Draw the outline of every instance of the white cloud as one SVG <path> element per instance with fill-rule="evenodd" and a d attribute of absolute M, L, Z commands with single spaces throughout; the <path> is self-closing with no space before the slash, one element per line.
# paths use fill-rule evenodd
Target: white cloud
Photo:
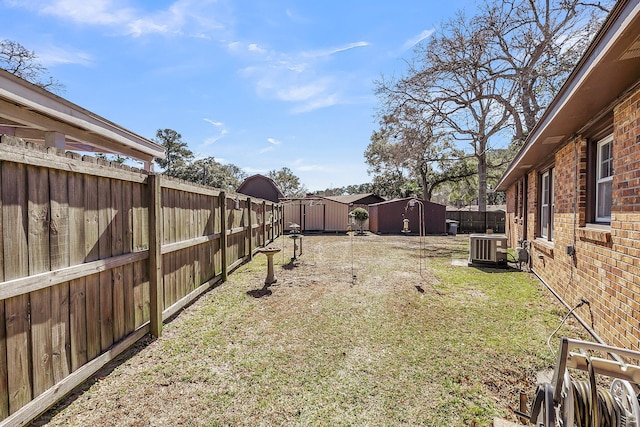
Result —
<path fill-rule="evenodd" d="M 273 146 L 269 146 L 264 148 L 260 150 L 259 149 L 259 154 L 263 154 L 274 150 L 274 148 Z"/>
<path fill-rule="evenodd" d="M 266 99 L 271 99 L 296 104 L 290 111 L 294 113 L 306 112 L 340 103 L 349 98 L 343 94 L 350 89 L 350 81 L 353 67 L 348 61 L 349 57 L 333 58 L 335 54 L 369 46 L 365 41 L 354 42 L 331 48 L 293 52 L 278 52 L 253 42 L 232 41 L 226 44 L 228 52 L 246 61 L 246 65 L 238 70 L 239 75 L 251 81 L 258 95 Z M 344 71 L 339 68 L 346 62 Z"/>
<path fill-rule="evenodd" d="M 369 46 L 369 43 L 363 41 L 359 41 L 361 42 L 350 43 L 346 45 L 338 47 L 322 50 L 306 52 L 303 52 L 303 56 L 314 58 L 330 56 L 338 53 L 347 51 L 356 48 Z"/>
<path fill-rule="evenodd" d="M 63 64 L 79 64 L 85 66 L 91 66 L 95 59 L 89 54 L 81 51 L 77 51 L 70 47 L 62 47 L 49 44 L 48 45 L 40 47 L 36 49 L 39 53 L 37 57 L 39 62 L 48 67 Z"/>
<path fill-rule="evenodd" d="M 222 122 L 216 121 L 206 118 L 203 119 L 203 120 L 213 125 L 213 126 L 220 127 L 224 125 Z"/>
<path fill-rule="evenodd" d="M 331 54 L 369 45 L 363 42 L 349 44 L 338 48 L 329 49 L 313 53 L 305 52 L 289 54 L 272 52 L 238 71 L 242 77 L 252 80 L 259 96 L 269 99 L 274 99 L 295 104 L 290 111 L 294 113 L 303 113 L 347 102 L 353 97 L 346 96 L 345 92 L 349 91 L 350 72 L 346 73 L 332 65 L 330 69 L 326 64 L 328 58 Z M 235 43 L 231 46 L 236 53 L 246 50 Z"/>
<path fill-rule="evenodd" d="M 256 58 L 267 61 L 271 59 L 272 53 L 267 49 L 257 43 L 248 43 L 240 41 L 233 41 L 231 42 L 226 42 L 226 46 L 228 51 L 233 54 L 241 57 L 244 56 L 250 60 L 255 60 Z M 247 53 L 252 56 L 245 56 L 246 52 Z"/>
<path fill-rule="evenodd" d="M 236 52 L 240 50 L 241 50 L 242 44 L 242 43 L 238 41 L 234 41 L 232 42 L 228 42 L 227 45 L 227 49 L 232 52 Z"/>
<path fill-rule="evenodd" d="M 229 130 L 223 129 L 218 135 L 207 138 L 205 140 L 202 145 L 207 146 L 208 146 L 216 142 L 225 136 L 229 134 Z"/>
<path fill-rule="evenodd" d="M 402 47 L 403 50 L 408 50 L 432 35 L 435 31 L 434 29 L 429 29 L 431 30 L 425 30 L 405 42 Z"/>
<path fill-rule="evenodd" d="M 55 0 L 51 1 L 34 1 L 26 2 L 25 6 L 33 5 L 37 7 L 41 14 L 50 15 L 84 24 L 111 25 L 118 25 L 129 21 L 135 19 L 135 13 L 132 8 L 120 6 L 120 4 L 111 0 Z"/>
<path fill-rule="evenodd" d="M 133 21 L 129 22 L 128 27 L 129 31 L 127 32 L 131 35 L 138 37 L 144 34 L 155 33 L 170 33 L 170 27 L 165 24 L 159 24 L 152 21 L 147 20 L 143 19 L 138 19 Z"/>
<path fill-rule="evenodd" d="M 341 99 L 337 94 L 331 94 L 321 97 L 315 98 L 303 104 L 299 105 L 290 110 L 294 113 L 304 113 L 313 111 L 322 108 L 331 107 L 329 106 L 338 105 L 344 103 Z"/>
<path fill-rule="evenodd" d="M 305 85 L 284 87 L 276 91 L 276 95 L 278 99 L 286 101 L 305 101 L 315 97 L 320 96 L 327 90 L 329 85 L 327 79 L 320 79 Z"/>
<path fill-rule="evenodd" d="M 306 23 L 310 22 L 310 20 L 300 15 L 299 15 L 294 11 L 290 9 L 286 9 L 285 13 L 288 18 L 292 21 L 296 23 Z"/>
<path fill-rule="evenodd" d="M 216 0 L 178 0 L 172 3 L 168 8 L 145 11 L 129 6 L 129 0 L 6 0 L 5 5 L 12 7 L 19 7 L 35 11 L 41 14 L 85 25 L 95 25 L 109 27 L 122 33 L 136 37 L 148 34 L 187 34 L 193 37 L 208 37 L 206 32 L 224 29 L 223 23 L 228 19 L 219 16 L 222 10 L 216 6 Z M 219 17 L 219 21 L 214 18 Z"/>
<path fill-rule="evenodd" d="M 267 142 L 274 145 L 280 145 L 281 143 L 282 142 L 274 138 L 267 138 Z"/>
<path fill-rule="evenodd" d="M 248 45 L 247 50 L 250 52 L 261 54 L 263 54 L 267 53 L 267 51 L 259 46 L 255 43 L 252 43 Z"/>
<path fill-rule="evenodd" d="M 312 171 L 322 171 L 327 169 L 323 166 L 319 165 L 313 165 L 305 164 L 305 160 L 302 158 L 301 158 L 294 160 L 292 163 L 292 168 L 299 171 L 303 172 Z"/>

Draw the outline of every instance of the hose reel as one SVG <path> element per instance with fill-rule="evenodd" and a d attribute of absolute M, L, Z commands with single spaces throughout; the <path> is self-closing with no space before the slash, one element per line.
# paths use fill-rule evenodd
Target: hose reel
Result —
<path fill-rule="evenodd" d="M 625 356 L 632 359 L 640 360 L 640 352 L 584 341 L 563 338 L 552 382 L 538 386 L 528 419 L 539 427 L 640 427 L 640 405 L 636 391 L 640 380 L 640 367 L 624 362 L 620 356 Z M 609 388 L 596 385 L 596 373 L 614 378 Z M 585 371 L 588 375 L 588 380 L 573 380 L 568 372 L 570 368 Z M 613 360 L 592 356 L 586 351 L 606 353 L 612 356 Z"/>

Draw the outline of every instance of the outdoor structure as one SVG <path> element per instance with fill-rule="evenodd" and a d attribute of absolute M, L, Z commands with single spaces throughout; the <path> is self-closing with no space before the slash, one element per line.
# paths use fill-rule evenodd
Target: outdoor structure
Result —
<path fill-rule="evenodd" d="M 583 298 L 590 303 L 576 310 L 578 317 L 594 316 L 587 325 L 595 338 L 610 345 L 632 349 L 639 349 L 640 327 L 640 9 L 640 0 L 617 2 L 600 31 L 538 123 L 530 133 L 524 145 L 501 179 L 497 189 L 507 193 L 506 234 L 512 247 L 520 246 L 521 239 L 530 242 L 530 269 L 569 307 L 573 308 Z"/>
<path fill-rule="evenodd" d="M 408 224 L 411 234 L 420 235 L 420 214 L 418 205 L 410 206 L 410 202 L 413 198 L 402 198 L 373 204 L 369 206 L 369 230 L 374 233 L 387 234 L 401 234 L 403 227 L 403 220 L 408 219 L 410 224 Z M 423 204 L 424 234 L 445 234 L 446 230 L 446 206 L 426 201 L 419 201 Z"/>
<path fill-rule="evenodd" d="M 290 231 L 290 224 L 294 223 L 300 225 L 300 232 L 347 232 L 348 222 L 349 205 L 322 197 L 316 196 L 309 196 L 305 198 L 301 198 L 282 200 L 284 212 L 284 226 L 286 231 Z"/>
<path fill-rule="evenodd" d="M 300 232 L 346 232 L 349 228 L 349 212 L 358 207 L 364 208 L 368 210 L 367 202 L 384 200 L 380 197 L 372 194 L 361 194 L 359 195 L 337 196 L 325 197 L 310 195 L 304 198 L 300 198 L 281 200 L 284 207 L 284 225 L 286 230 L 289 231 L 289 224 L 293 223 L 300 224 Z M 368 221 L 366 221 L 363 228 L 365 230 L 369 229 Z"/>
<path fill-rule="evenodd" d="M 149 170 L 154 158 L 164 155 L 162 147 L 16 77 L 0 70 L 0 295 L 0 426 L 25 425 L 146 335 L 161 336 L 163 323 L 212 286 L 225 280 L 231 272 L 282 233 L 282 210 L 279 204 L 193 184 L 65 150 L 93 151 L 126 155 L 141 160 Z"/>
<path fill-rule="evenodd" d="M 18 137 L 25 141 L 65 150 L 85 152 L 120 154 L 141 161 L 145 170 L 152 170 L 153 158 L 164 158 L 164 148 L 105 119 L 4 70 L 0 69 L 0 134 Z"/>
<path fill-rule="evenodd" d="M 274 181 L 270 178 L 259 174 L 255 174 L 245 179 L 238 188 L 237 192 L 246 195 L 259 198 L 273 202 L 278 203 L 280 199 L 284 199 L 285 197 Z"/>

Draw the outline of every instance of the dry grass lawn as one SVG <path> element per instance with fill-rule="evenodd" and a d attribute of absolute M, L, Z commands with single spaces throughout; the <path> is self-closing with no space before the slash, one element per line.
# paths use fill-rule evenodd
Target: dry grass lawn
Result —
<path fill-rule="evenodd" d="M 143 341 L 82 389 L 37 421 L 36 425 L 63 426 L 381 426 L 410 425 L 443 426 L 488 426 L 495 415 L 515 420 L 511 411 L 517 404 L 519 391 L 535 392 L 535 373 L 556 363 L 545 342 L 566 312 L 530 274 L 513 269 L 478 268 L 452 265 L 452 260 L 467 258 L 468 236 L 365 236 L 325 235 L 304 237 L 301 259 L 291 264 L 292 241 L 282 237 L 273 244 L 285 249 L 275 256 L 277 284 L 263 288 L 267 258 L 260 254 L 230 275 L 229 281 L 211 290 L 166 325 L 161 339 Z M 559 335 L 577 333 L 564 328 Z"/>

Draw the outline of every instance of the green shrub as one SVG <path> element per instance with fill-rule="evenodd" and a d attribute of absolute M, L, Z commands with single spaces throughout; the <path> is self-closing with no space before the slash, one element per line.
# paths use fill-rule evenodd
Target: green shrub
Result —
<path fill-rule="evenodd" d="M 359 207 L 353 210 L 350 214 L 354 219 L 358 225 L 358 231 L 359 233 L 363 233 L 363 229 L 365 221 L 369 218 L 369 215 L 367 210 L 363 208 Z"/>

